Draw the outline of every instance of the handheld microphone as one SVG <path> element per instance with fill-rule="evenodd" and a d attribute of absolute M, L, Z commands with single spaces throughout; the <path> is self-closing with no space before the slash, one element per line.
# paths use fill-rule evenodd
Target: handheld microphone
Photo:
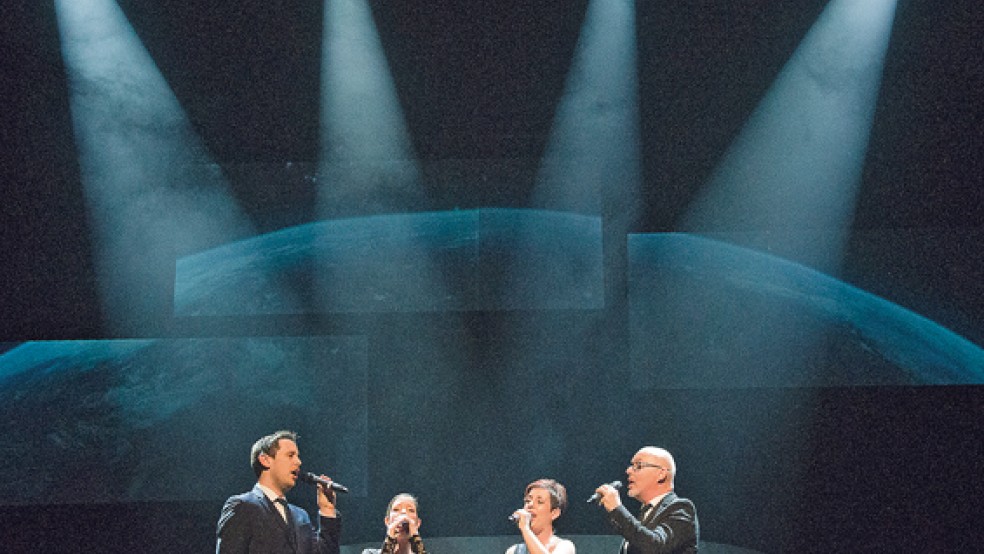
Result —
<path fill-rule="evenodd" d="M 334 481 L 331 481 L 318 476 L 310 472 L 302 471 L 298 473 L 298 479 L 301 481 L 312 484 L 321 484 L 327 486 L 333 490 L 338 492 L 345 493 L 349 492 L 348 488 Z"/>
<path fill-rule="evenodd" d="M 519 518 L 514 514 L 510 514 L 507 519 L 508 519 L 509 522 L 514 523 L 518 522 Z"/>
<path fill-rule="evenodd" d="M 592 496 L 588 498 L 587 503 L 591 503 L 598 502 L 601 497 L 600 493 L 595 492 Z M 610 486 L 616 489 L 616 490 L 622 488 L 622 482 L 617 480 L 607 484 Z"/>

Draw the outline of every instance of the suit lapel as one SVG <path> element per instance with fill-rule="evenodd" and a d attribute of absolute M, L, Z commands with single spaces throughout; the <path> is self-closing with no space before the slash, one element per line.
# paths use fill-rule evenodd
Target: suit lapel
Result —
<path fill-rule="evenodd" d="M 273 519 L 275 523 L 284 533 L 293 552 L 297 552 L 297 541 L 294 533 L 293 518 L 289 506 L 287 508 L 287 517 L 291 524 L 282 517 L 279 510 L 273 501 L 268 498 L 258 486 L 252 491 L 257 495 L 259 500 L 266 508 L 269 517 Z"/>
<path fill-rule="evenodd" d="M 664 496 L 654 510 L 653 509 L 643 523 L 647 527 L 661 515 L 662 513 L 677 497 L 675 493 L 671 491 Z"/>
<path fill-rule="evenodd" d="M 654 509 L 650 510 L 646 517 L 641 520 L 642 525 L 650 529 L 654 528 L 653 524 L 670 504 L 678 498 L 672 490 L 669 493 L 665 495 Z M 625 554 L 628 550 L 628 542 L 623 539 L 620 549 L 620 554 Z"/>
<path fill-rule="evenodd" d="M 288 504 L 286 514 L 288 521 L 284 522 L 289 543 L 293 552 L 297 552 L 298 545 L 297 544 L 297 538 L 295 532 L 294 518 L 290 507 Z"/>

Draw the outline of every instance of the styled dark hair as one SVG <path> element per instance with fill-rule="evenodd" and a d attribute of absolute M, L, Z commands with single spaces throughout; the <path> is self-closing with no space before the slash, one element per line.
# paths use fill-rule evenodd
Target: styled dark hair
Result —
<path fill-rule="evenodd" d="M 397 502 L 403 499 L 408 499 L 412 501 L 415 507 L 419 512 L 419 506 L 417 498 L 409 493 L 399 493 L 392 498 L 389 503 L 387 507 L 386 513 L 386 517 L 388 517 L 394 506 Z"/>
<path fill-rule="evenodd" d="M 281 430 L 260 438 L 253 445 L 251 449 L 250 458 L 251 465 L 258 478 L 266 468 L 259 461 L 259 456 L 264 453 L 274 458 L 279 448 L 279 440 L 285 439 L 297 442 L 298 436 L 295 432 L 287 430 Z"/>
<path fill-rule="evenodd" d="M 528 495 L 532 489 L 536 488 L 545 490 L 549 493 L 551 501 L 551 509 L 558 508 L 562 514 L 566 510 L 567 504 L 567 497 L 566 488 L 554 479 L 548 479 L 544 478 L 532 482 L 526 487 L 524 496 Z"/>

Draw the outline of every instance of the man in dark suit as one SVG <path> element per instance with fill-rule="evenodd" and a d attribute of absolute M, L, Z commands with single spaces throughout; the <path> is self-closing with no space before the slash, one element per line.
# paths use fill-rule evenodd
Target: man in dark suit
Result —
<path fill-rule="evenodd" d="M 673 489 L 676 467 L 673 456 L 664 449 L 647 445 L 636 453 L 626 471 L 628 483 L 627 489 L 628 495 L 643 503 L 639 518 L 634 517 L 622 504 L 618 490 L 609 484 L 602 485 L 595 490 L 600 496 L 600 503 L 607 512 L 609 522 L 624 539 L 620 552 L 624 554 L 642 554 L 697 553 L 699 529 L 694 505 L 690 500 L 677 496 Z"/>
<path fill-rule="evenodd" d="M 298 479 L 301 462 L 297 445 L 297 435 L 289 431 L 279 431 L 256 440 L 251 451 L 251 462 L 258 481 L 251 491 L 230 497 L 223 506 L 217 526 L 216 554 L 339 554 L 340 518 L 334 505 L 335 495 L 328 485 L 318 484 L 317 499 L 319 510 L 319 524 L 316 530 L 307 512 L 299 507 L 286 502 L 285 493 L 295 485 Z"/>

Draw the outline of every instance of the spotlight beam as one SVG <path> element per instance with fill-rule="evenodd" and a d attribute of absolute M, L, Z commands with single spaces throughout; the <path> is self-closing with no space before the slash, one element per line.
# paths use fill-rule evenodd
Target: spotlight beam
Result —
<path fill-rule="evenodd" d="M 705 190 L 683 222 L 683 229 L 696 232 L 733 231 L 762 232 L 757 235 L 747 235 L 745 245 L 783 254 L 823 270 L 836 271 L 853 211 L 894 15 L 895 0 L 835 0 L 830 3 L 787 64 L 717 168 Z"/>
<path fill-rule="evenodd" d="M 209 158 L 171 90 L 115 0 L 56 0 L 56 9 L 82 181 L 95 248 L 97 274 L 105 318 L 110 329 L 122 334 L 142 334 L 168 320 L 175 256 L 212 246 L 245 233 L 249 226 L 227 194 L 221 171 Z"/>

